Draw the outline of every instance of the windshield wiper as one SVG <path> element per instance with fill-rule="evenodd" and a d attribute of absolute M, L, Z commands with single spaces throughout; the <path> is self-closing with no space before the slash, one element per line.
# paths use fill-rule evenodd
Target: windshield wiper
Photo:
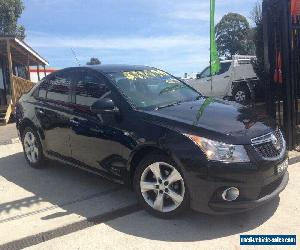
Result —
<path fill-rule="evenodd" d="M 173 106 L 178 105 L 184 101 L 178 101 L 176 102 L 164 105 L 158 106 L 154 109 L 157 110 L 169 107 Z"/>
<path fill-rule="evenodd" d="M 204 97 L 201 95 L 200 95 L 196 97 L 195 100 L 198 100 Z"/>
<path fill-rule="evenodd" d="M 171 91 L 180 89 L 184 88 L 188 87 L 187 86 L 179 84 L 175 84 L 177 85 L 167 87 L 161 90 L 159 94 L 161 94 L 166 93 Z"/>

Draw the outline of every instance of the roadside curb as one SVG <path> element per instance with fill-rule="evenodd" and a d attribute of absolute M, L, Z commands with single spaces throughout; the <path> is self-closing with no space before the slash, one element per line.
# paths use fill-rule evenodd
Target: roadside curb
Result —
<path fill-rule="evenodd" d="M 294 151 L 289 151 L 288 153 L 289 161 L 289 165 L 290 165 L 300 162 L 300 152 Z"/>
<path fill-rule="evenodd" d="M 300 155 L 298 156 L 296 156 L 289 158 L 289 165 L 292 165 L 296 163 L 300 162 Z"/>

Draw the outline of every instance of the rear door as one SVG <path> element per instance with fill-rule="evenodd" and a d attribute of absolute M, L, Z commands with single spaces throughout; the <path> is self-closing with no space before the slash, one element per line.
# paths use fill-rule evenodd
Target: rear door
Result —
<path fill-rule="evenodd" d="M 126 146 L 127 134 L 121 130 L 122 121 L 113 114 L 101 115 L 96 115 L 90 112 L 90 108 L 93 103 L 99 99 L 109 97 L 113 99 L 115 103 L 119 103 L 112 94 L 108 81 L 99 75 L 88 69 L 78 69 L 76 75 L 77 79 L 73 88 L 73 108 L 74 112 L 71 121 L 71 126 L 72 132 L 70 138 L 72 153 L 72 157 L 75 162 L 87 168 L 92 167 L 93 170 L 99 171 L 103 174 L 107 174 L 116 177 L 121 177 L 122 168 L 124 171 L 125 169 L 127 161 L 124 159 L 123 155 L 126 150 Z"/>
<path fill-rule="evenodd" d="M 67 158 L 71 156 L 70 145 L 70 119 L 72 111 L 71 102 L 71 85 L 70 70 L 64 70 L 66 71 L 61 71 L 54 75 L 45 79 L 40 85 L 37 98 L 38 100 L 35 112 L 43 130 L 45 141 L 45 145 L 47 153 L 62 158 Z"/>

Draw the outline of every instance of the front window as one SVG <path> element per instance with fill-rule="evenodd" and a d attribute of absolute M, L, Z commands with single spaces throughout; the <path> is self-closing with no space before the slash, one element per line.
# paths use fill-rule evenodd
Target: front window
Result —
<path fill-rule="evenodd" d="M 209 77 L 211 76 L 210 71 L 210 67 L 208 67 L 201 73 L 200 78 L 204 78 Z"/>
<path fill-rule="evenodd" d="M 75 93 L 75 100 L 74 100 L 77 105 L 89 107 L 95 102 L 99 99 L 102 98 L 107 97 L 110 93 L 110 91 L 107 86 L 105 81 L 98 77 L 97 78 L 90 73 L 85 71 L 86 70 L 80 70 L 76 71 L 77 75 L 75 82 L 76 84 Z"/>
<path fill-rule="evenodd" d="M 187 85 L 175 78 L 169 74 L 163 71 L 154 68 L 150 69 L 131 71 L 117 72 L 113 73 L 109 73 L 109 76 L 113 78 L 117 86 L 121 91 L 130 101 L 136 108 L 141 109 L 150 110 L 173 104 L 195 100 L 200 94 L 194 90 Z"/>

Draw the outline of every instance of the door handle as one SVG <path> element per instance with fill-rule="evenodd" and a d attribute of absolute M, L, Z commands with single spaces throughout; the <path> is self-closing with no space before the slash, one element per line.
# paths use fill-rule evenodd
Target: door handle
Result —
<path fill-rule="evenodd" d="M 70 119 L 70 123 L 75 126 L 79 126 L 79 124 L 80 124 L 78 120 L 74 118 L 75 119 Z"/>
<path fill-rule="evenodd" d="M 228 76 L 224 76 L 224 78 L 229 78 L 231 76 L 226 75 Z"/>

